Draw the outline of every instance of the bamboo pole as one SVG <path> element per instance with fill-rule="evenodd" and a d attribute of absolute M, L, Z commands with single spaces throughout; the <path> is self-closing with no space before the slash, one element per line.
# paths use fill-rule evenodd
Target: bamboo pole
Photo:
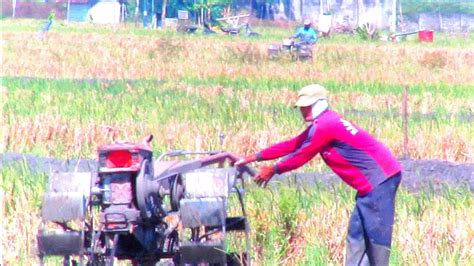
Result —
<path fill-rule="evenodd" d="M 402 117 L 403 137 L 403 157 L 405 158 L 409 158 L 408 141 L 409 143 L 408 134 L 408 86 L 404 86 L 403 94 L 402 107 Z"/>

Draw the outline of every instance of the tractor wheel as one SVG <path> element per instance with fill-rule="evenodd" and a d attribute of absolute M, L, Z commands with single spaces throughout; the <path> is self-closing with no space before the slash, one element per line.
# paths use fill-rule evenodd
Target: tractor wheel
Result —
<path fill-rule="evenodd" d="M 172 184 L 170 194 L 170 200 L 171 210 L 174 211 L 179 211 L 180 201 L 184 196 L 184 191 L 185 191 L 182 178 L 181 175 L 176 175 L 176 176 L 172 182 Z"/>

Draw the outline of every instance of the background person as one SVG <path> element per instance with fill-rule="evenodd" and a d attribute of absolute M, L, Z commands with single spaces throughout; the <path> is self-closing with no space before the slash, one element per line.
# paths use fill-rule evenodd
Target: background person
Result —
<path fill-rule="evenodd" d="M 291 37 L 299 40 L 298 44 L 301 45 L 301 44 L 312 45 L 316 43 L 317 41 L 317 34 L 313 28 L 311 26 L 311 21 L 308 19 L 304 21 L 304 25 L 298 29 L 296 33 Z"/>
<path fill-rule="evenodd" d="M 55 19 L 55 12 L 53 9 L 48 16 L 47 20 L 43 27 L 41 31 L 43 33 L 48 33 Z"/>
<path fill-rule="evenodd" d="M 319 85 L 313 84 L 300 89 L 295 107 L 299 107 L 304 120 L 310 124 L 302 133 L 292 139 L 275 144 L 257 153 L 238 160 L 234 165 L 239 166 L 256 161 L 263 161 L 275 159 L 287 156 L 281 161 L 272 165 L 263 165 L 255 177 L 255 181 L 260 185 L 265 185 L 276 174 L 281 174 L 299 168 L 319 153 L 326 164 L 346 183 L 357 190 L 356 203 L 350 219 L 347 238 L 346 255 L 346 265 L 388 265 L 390 253 L 394 215 L 394 209 L 396 192 L 401 180 L 401 166 L 388 149 L 367 132 L 358 126 L 346 120 L 339 114 L 329 109 L 326 89 Z"/>

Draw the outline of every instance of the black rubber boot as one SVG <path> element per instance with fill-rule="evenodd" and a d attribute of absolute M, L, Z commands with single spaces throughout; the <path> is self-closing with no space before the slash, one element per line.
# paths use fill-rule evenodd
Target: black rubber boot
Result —
<path fill-rule="evenodd" d="M 363 239 L 354 239 L 349 237 L 347 238 L 346 247 L 346 256 L 345 265 L 348 266 L 366 266 L 370 265 L 368 257 L 366 251 L 365 241 L 363 237 L 361 238 Z"/>
<path fill-rule="evenodd" d="M 390 247 L 384 246 L 373 243 L 368 244 L 367 253 L 370 263 L 370 265 L 383 266 L 388 266 L 389 264 L 390 252 Z"/>
<path fill-rule="evenodd" d="M 347 238 L 346 243 L 346 260 L 345 265 L 350 266 L 369 265 L 367 256 L 366 251 L 366 246 L 364 234 L 364 229 L 359 211 L 356 206 L 353 211 L 350 218 Z"/>

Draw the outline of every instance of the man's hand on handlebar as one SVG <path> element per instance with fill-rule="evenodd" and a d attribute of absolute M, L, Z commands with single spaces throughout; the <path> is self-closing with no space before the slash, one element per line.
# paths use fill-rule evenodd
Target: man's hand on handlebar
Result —
<path fill-rule="evenodd" d="M 237 167 L 244 166 L 248 164 L 256 161 L 257 159 L 256 155 L 252 154 L 254 155 L 250 155 L 243 158 L 241 158 L 234 163 L 234 166 Z"/>

